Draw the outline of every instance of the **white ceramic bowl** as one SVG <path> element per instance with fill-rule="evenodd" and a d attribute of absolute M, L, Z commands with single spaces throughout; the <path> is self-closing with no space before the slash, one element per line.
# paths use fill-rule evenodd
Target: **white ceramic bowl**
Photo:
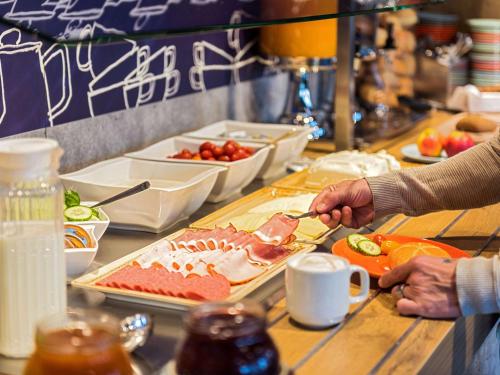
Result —
<path fill-rule="evenodd" d="M 185 136 L 199 139 L 210 140 L 221 140 L 234 139 L 240 142 L 256 142 L 270 145 L 271 149 L 265 162 L 256 177 L 265 179 L 277 176 L 285 172 L 287 163 L 300 155 L 308 144 L 308 136 L 313 130 L 312 128 L 289 125 L 242 122 L 237 121 L 225 120 L 207 126 L 192 132 L 186 133 Z"/>
<path fill-rule="evenodd" d="M 79 225 L 88 232 L 94 245 L 92 248 L 75 248 L 65 249 L 66 271 L 67 277 L 71 279 L 81 275 L 87 271 L 96 256 L 98 248 L 98 240 L 96 234 L 96 227 L 88 222 L 84 224 L 77 224 L 74 222 L 70 222 L 69 224 Z"/>
<path fill-rule="evenodd" d="M 101 238 L 108 227 L 110 223 L 110 219 L 101 207 L 97 208 L 101 220 L 95 221 L 94 220 L 90 221 L 65 221 L 65 224 L 73 224 L 82 226 L 83 225 L 90 225 L 94 226 L 94 234 L 97 241 Z M 97 203 L 97 201 L 90 202 L 81 202 L 81 205 L 89 207 Z"/>
<path fill-rule="evenodd" d="M 117 158 L 95 164 L 82 170 L 61 176 L 66 188 L 74 188 L 84 200 L 101 201 L 147 180 L 152 184 L 150 189 L 110 204 L 106 206 L 106 211 L 111 221 L 111 227 L 126 229 L 132 229 L 158 233 L 179 221 L 187 218 L 203 204 L 214 185 L 218 176 L 224 169 L 216 166 L 192 164 L 168 163 L 163 163 L 125 158 Z"/>
<path fill-rule="evenodd" d="M 251 156 L 245 159 L 229 162 L 198 160 L 187 160 L 167 158 L 185 148 L 193 152 L 197 152 L 202 142 L 198 139 L 179 136 L 164 140 L 137 152 L 129 153 L 124 155 L 131 158 L 154 161 L 160 161 L 164 165 L 180 165 L 181 170 L 185 166 L 203 165 L 204 167 L 216 166 L 225 168 L 219 174 L 217 179 L 207 199 L 210 202 L 219 202 L 224 200 L 235 194 L 240 193 L 242 189 L 248 185 L 253 181 L 265 162 L 271 147 L 261 143 L 239 142 L 244 146 L 254 147 L 257 151 Z M 224 140 L 216 141 L 213 142 L 220 147 L 224 144 Z M 207 185 L 205 188 L 209 189 Z"/>

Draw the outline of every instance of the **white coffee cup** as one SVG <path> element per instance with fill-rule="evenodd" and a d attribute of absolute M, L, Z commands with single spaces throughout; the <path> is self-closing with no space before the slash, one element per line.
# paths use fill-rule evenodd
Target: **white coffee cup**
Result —
<path fill-rule="evenodd" d="M 367 271 L 363 268 L 355 265 L 351 265 L 347 259 L 330 254 L 322 253 L 299 254 L 288 260 L 286 272 L 286 290 L 287 308 L 291 317 L 298 323 L 315 328 L 324 328 L 341 322 L 349 310 L 351 304 L 363 302 L 368 297 L 370 280 Z M 361 292 L 355 296 L 350 296 L 350 280 L 353 273 L 359 273 L 361 281 Z"/>

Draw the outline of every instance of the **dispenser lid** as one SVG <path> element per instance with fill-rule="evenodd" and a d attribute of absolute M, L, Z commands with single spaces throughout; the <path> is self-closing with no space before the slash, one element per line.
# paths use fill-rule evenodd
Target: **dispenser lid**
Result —
<path fill-rule="evenodd" d="M 59 167 L 59 161 L 63 151 L 59 146 L 57 141 L 51 139 L 39 138 L 18 138 L 14 139 L 0 140 L 0 168 L 12 173 L 20 174 L 27 173 L 39 170 L 53 169 L 57 170 Z"/>

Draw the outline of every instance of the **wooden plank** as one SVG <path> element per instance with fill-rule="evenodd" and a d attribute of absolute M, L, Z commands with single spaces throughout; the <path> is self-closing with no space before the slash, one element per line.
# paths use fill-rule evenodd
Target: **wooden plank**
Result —
<path fill-rule="evenodd" d="M 401 316 L 395 312 L 393 300 L 391 294 L 381 294 L 369 304 L 325 345 L 303 366 L 298 369 L 296 374 L 328 374 L 332 373 L 361 374 L 367 373 L 385 353 L 388 349 L 414 321 L 414 319 Z"/>
<path fill-rule="evenodd" d="M 292 320 L 288 314 L 270 327 L 269 331 L 275 343 L 279 349 L 282 360 L 289 367 L 293 365 L 305 356 L 313 347 L 330 333 L 336 327 L 319 330 L 307 329 L 300 326 Z M 350 291 L 353 295 L 359 293 L 359 287 L 353 284 Z M 348 313 L 353 313 L 359 305 L 351 305 Z M 278 309 L 282 307 L 286 308 L 286 300 L 281 300 Z"/>
<path fill-rule="evenodd" d="M 449 229 L 445 235 L 446 237 L 461 236 L 484 236 L 489 237 L 500 225 L 500 203 L 480 208 L 470 210 Z"/>
<path fill-rule="evenodd" d="M 462 211 L 443 211 L 412 218 L 400 226 L 397 230 L 395 234 L 415 237 L 430 238 L 437 235 L 462 213 Z"/>
<path fill-rule="evenodd" d="M 377 374 L 407 374 L 411 373 L 434 374 L 454 374 L 463 373 L 471 364 L 473 357 L 486 337 L 490 332 L 497 319 L 494 315 L 476 316 L 459 319 L 455 321 L 423 320 L 410 334 L 383 365 Z M 492 368 L 486 373 L 494 373 L 494 369 Z M 465 337 L 472 338 L 468 340 L 462 339 Z"/>

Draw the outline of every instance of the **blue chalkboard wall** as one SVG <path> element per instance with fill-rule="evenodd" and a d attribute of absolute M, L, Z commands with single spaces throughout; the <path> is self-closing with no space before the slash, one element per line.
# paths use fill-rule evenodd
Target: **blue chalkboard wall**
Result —
<path fill-rule="evenodd" d="M 0 31 L 0 137 L 16 134 L 116 111 L 133 108 L 183 95 L 254 78 L 261 74 L 261 68 L 257 60 L 257 30 L 219 32 L 167 38 L 160 40 L 128 41 L 108 45 L 96 44 L 83 44 L 73 47 L 44 43 L 14 28 L 2 27 Z M 0 13 L 9 18 L 45 30 L 50 30 L 55 36 L 76 31 L 97 35 L 113 28 L 116 32 L 158 28 L 158 19 L 165 20 L 165 16 L 173 23 L 197 22 L 197 17 L 213 17 L 216 22 L 237 22 L 239 17 L 251 17 L 258 7 L 253 0 L 13 0 L 1 0 Z"/>

